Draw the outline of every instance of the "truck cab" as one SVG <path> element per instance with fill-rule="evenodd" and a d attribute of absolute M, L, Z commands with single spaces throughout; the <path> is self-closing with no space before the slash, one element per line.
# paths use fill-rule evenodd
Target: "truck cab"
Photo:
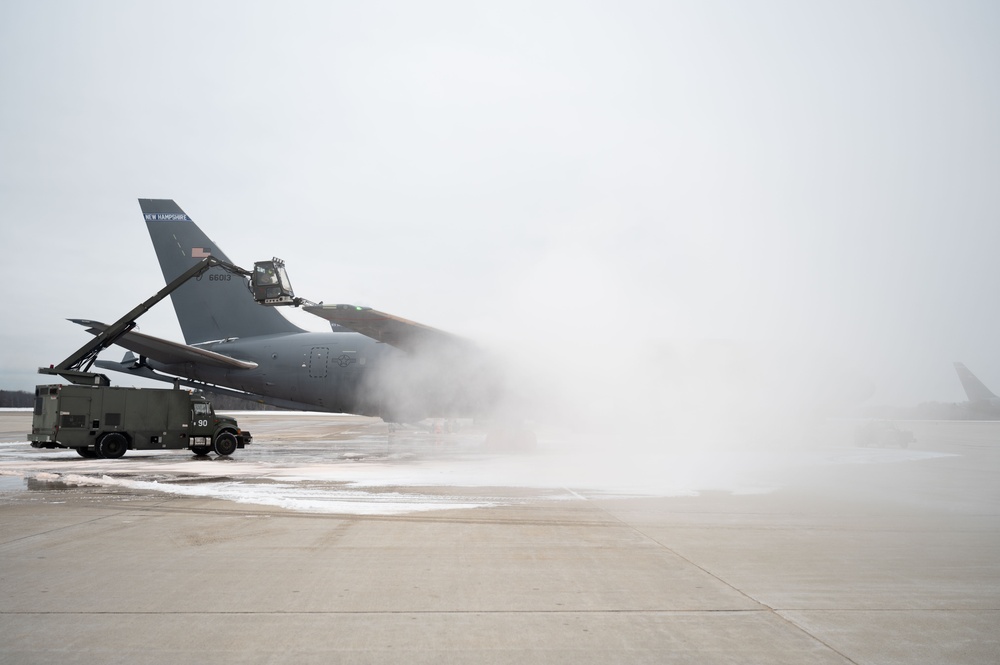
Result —
<path fill-rule="evenodd" d="M 219 455 L 230 455 L 238 448 L 242 448 L 251 441 L 250 433 L 241 431 L 234 418 L 216 414 L 211 403 L 201 395 L 193 395 L 191 403 L 191 415 L 189 435 L 189 448 L 197 455 L 204 456 L 214 451 Z"/>

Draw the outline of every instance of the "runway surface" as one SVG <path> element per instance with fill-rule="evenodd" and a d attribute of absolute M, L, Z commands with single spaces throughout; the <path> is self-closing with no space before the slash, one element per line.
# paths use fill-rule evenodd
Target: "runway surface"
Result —
<path fill-rule="evenodd" d="M 539 444 L 530 450 L 498 450 L 485 444 L 486 433 L 470 425 L 451 427 L 436 421 L 391 429 L 379 419 L 330 414 L 237 412 L 240 425 L 254 433 L 256 443 L 227 458 L 200 458 L 183 451 L 129 451 L 123 460 L 83 460 L 71 450 L 41 451 L 25 446 L 23 433 L 13 426 L 8 442 L 0 441 L 0 473 L 21 477 L 32 490 L 66 486 L 115 487 L 228 500 L 312 512 L 385 515 L 448 509 L 488 507 L 535 500 L 573 500 L 591 496 L 691 496 L 708 490 L 750 494 L 771 492 L 806 474 L 830 467 L 917 462 L 954 454 L 913 448 L 859 448 L 848 445 L 853 439 L 846 425 L 831 445 L 819 444 L 766 447 L 677 445 L 665 439 L 602 441 L 579 444 L 570 433 L 543 433 Z M 829 443 L 830 432 L 812 432 L 816 436 Z"/>
<path fill-rule="evenodd" d="M 454 433 L 428 425 L 391 432 L 377 419 L 317 414 L 237 414 L 256 442 L 229 458 L 201 459 L 179 451 L 131 451 L 120 460 L 86 460 L 72 452 L 32 450 L 24 438 L 31 421 L 27 412 L 0 413 L 0 662 L 288 662 L 413 662 L 999 663 L 1000 553 L 1000 422 L 905 422 L 917 438 L 910 448 L 856 448 L 849 422 L 830 422 L 779 444 L 689 446 L 673 440 L 579 442 L 573 434 L 542 432 L 535 451 L 501 451 L 483 444 L 484 434 L 471 426 Z"/>

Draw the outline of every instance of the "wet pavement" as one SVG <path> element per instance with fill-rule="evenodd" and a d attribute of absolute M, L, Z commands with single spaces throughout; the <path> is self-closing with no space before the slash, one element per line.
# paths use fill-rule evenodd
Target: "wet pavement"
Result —
<path fill-rule="evenodd" d="M 254 443 L 229 457 L 197 457 L 186 451 L 130 451 L 119 460 L 83 459 L 70 450 L 35 450 L 26 444 L 16 426 L 2 423 L 17 416 L 0 414 L 0 429 L 8 430 L 6 442 L 0 434 L 0 478 L 10 489 L 12 476 L 30 480 L 35 490 L 58 486 L 111 487 L 212 498 L 312 512 L 368 514 L 395 514 L 425 510 L 488 507 L 530 500 L 576 500 L 591 496 L 692 496 L 709 490 L 754 495 L 802 482 L 803 477 L 818 477 L 833 467 L 897 464 L 936 459 L 954 454 L 937 450 L 856 448 L 843 425 L 839 436 L 824 435 L 824 443 L 793 447 L 676 447 L 655 439 L 640 446 L 626 440 L 596 447 L 579 445 L 571 433 L 543 431 L 534 449 L 506 451 L 487 445 L 485 432 L 469 421 L 429 421 L 416 425 L 390 427 L 378 419 L 333 414 L 252 412 L 236 414 L 242 427 L 254 433 Z"/>
<path fill-rule="evenodd" d="M 431 423 L 392 432 L 379 420 L 316 414 L 238 415 L 256 443 L 228 458 L 198 458 L 187 453 L 130 451 L 120 460 L 86 460 L 69 451 L 34 451 L 23 439 L 30 413 L 0 413 L 0 662 L 259 663 L 306 662 L 689 663 L 1000 663 L 1000 562 L 1000 422 L 907 422 L 917 438 L 911 448 L 857 449 L 850 438 L 854 423 L 834 422 L 795 445 L 709 448 L 635 445 L 623 439 L 594 448 L 564 433 L 541 432 L 537 449 L 529 452 L 492 450 L 471 422 L 454 434 Z"/>

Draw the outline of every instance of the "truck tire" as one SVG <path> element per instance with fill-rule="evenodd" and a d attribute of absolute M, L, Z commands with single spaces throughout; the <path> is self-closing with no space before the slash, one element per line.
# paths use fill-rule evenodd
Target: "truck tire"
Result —
<path fill-rule="evenodd" d="M 206 456 L 212 451 L 212 446 L 208 445 L 195 445 L 191 446 L 191 450 L 195 455 L 200 456 Z"/>
<path fill-rule="evenodd" d="M 222 456 L 228 456 L 234 453 L 238 447 L 238 442 L 235 436 L 230 431 L 223 431 L 216 435 L 214 440 L 213 447 L 217 455 Z"/>
<path fill-rule="evenodd" d="M 74 450 L 76 450 L 77 454 L 82 457 L 88 459 L 93 459 L 99 457 L 95 449 L 88 447 L 78 447 Z"/>
<path fill-rule="evenodd" d="M 123 434 L 116 432 L 112 432 L 104 435 L 98 440 L 95 447 L 98 458 L 113 459 L 121 458 L 125 453 L 128 447 L 128 441 Z"/>

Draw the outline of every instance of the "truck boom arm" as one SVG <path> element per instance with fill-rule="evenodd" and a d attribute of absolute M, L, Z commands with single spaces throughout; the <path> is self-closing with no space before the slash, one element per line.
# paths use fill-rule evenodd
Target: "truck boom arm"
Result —
<path fill-rule="evenodd" d="M 89 371 L 100 352 L 113 344 L 136 326 L 136 320 L 163 299 L 190 279 L 200 276 L 212 267 L 218 266 L 229 272 L 248 277 L 254 276 L 252 272 L 210 255 L 180 275 L 151 297 L 140 304 L 57 365 L 39 369 L 39 373 L 58 375 L 75 384 L 110 385 L 110 381 L 105 375 L 93 373 Z"/>

